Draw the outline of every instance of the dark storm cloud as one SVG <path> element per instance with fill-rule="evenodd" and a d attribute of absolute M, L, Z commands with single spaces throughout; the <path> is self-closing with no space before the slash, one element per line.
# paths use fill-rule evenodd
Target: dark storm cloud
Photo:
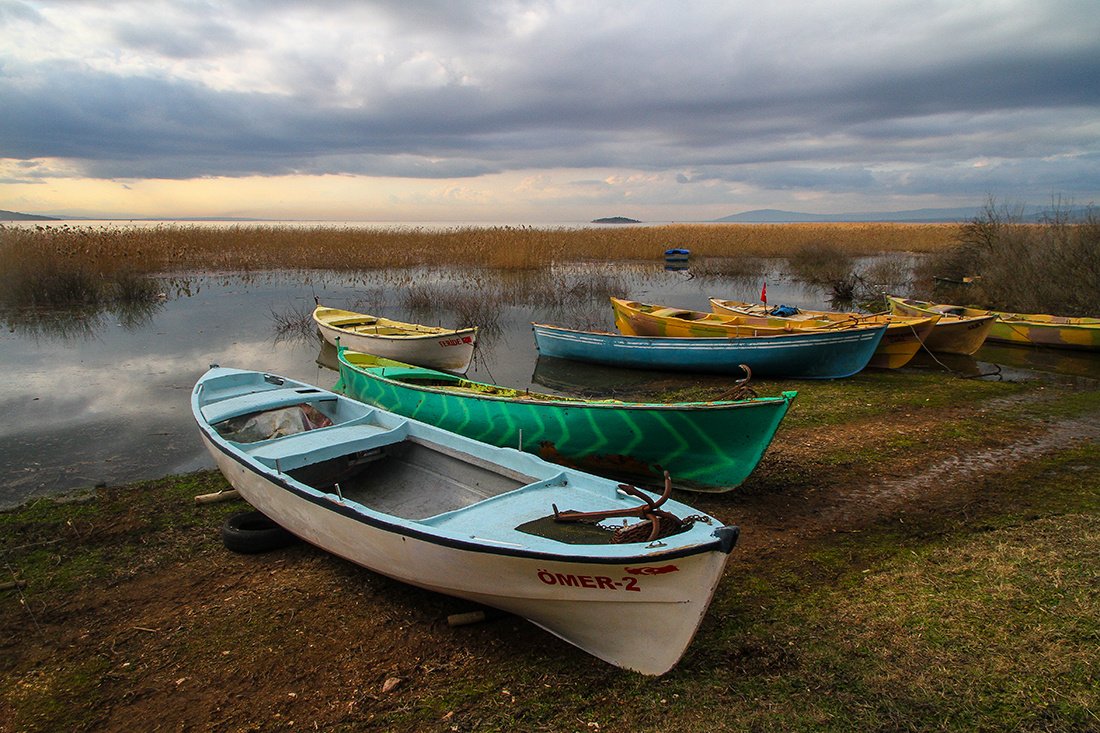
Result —
<path fill-rule="evenodd" d="M 436 178 L 470 177 L 508 170 L 572 168 L 619 168 L 666 173 L 682 183 L 725 181 L 776 190 L 865 191 L 971 191 L 980 195 L 1006 180 L 1042 188 L 1098 191 L 1096 120 L 1100 106 L 1100 15 L 1090 3 L 1011 3 L 1000 16 L 965 18 L 936 7 L 847 3 L 818 19 L 800 17 L 798 4 L 767 9 L 734 3 L 614 4 L 571 14 L 548 3 L 428 2 L 325 0 L 305 6 L 285 0 L 208 5 L 201 3 L 111 4 L 105 12 L 79 2 L 28 4 L 0 0 L 0 22 L 10 35 L 17 24 L 61 23 L 50 7 L 89 14 L 88 35 L 105 34 L 97 54 L 40 53 L 23 44 L 0 63 L 0 157 L 19 160 L 58 158 L 72 161 L 93 177 L 172 178 L 319 173 Z"/>

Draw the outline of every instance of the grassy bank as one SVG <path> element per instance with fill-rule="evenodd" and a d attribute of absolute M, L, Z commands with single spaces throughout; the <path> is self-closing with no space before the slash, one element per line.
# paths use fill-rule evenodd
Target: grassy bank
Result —
<path fill-rule="evenodd" d="M 40 501 L 0 515 L 4 568 L 27 586 L 0 592 L 0 731 L 163 729 L 167 730 L 484 731 L 715 731 L 1100 730 L 1100 672 L 1095 651 L 1100 635 L 1100 425 L 1100 391 L 1040 383 L 977 382 L 939 374 L 867 373 L 846 381 L 799 384 L 800 396 L 764 461 L 744 485 L 730 494 L 677 496 L 744 530 L 700 632 L 682 662 L 668 675 L 650 679 L 611 667 L 510 616 L 479 626 L 449 628 L 444 619 L 470 605 L 396 583 L 304 545 L 259 556 L 232 555 L 220 545 L 217 527 L 239 504 L 194 505 L 193 496 L 226 487 L 219 474 L 204 473 L 100 490 L 80 502 Z"/>

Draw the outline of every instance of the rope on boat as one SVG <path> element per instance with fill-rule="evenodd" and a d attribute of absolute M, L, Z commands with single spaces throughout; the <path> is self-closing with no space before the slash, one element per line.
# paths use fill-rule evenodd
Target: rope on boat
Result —
<path fill-rule="evenodd" d="M 1000 381 L 1001 373 L 1001 365 L 993 365 L 996 371 L 990 372 L 980 372 L 974 375 L 967 375 L 946 365 L 936 357 L 934 352 L 926 346 L 925 342 L 917 337 L 920 342 L 920 348 L 937 364 L 947 372 L 953 374 L 962 379 L 977 379 L 996 376 Z M 916 337 L 916 330 L 910 321 L 909 327 Z M 884 292 L 882 296 L 885 301 L 887 296 Z M 943 315 L 951 315 L 946 313 Z"/>
<path fill-rule="evenodd" d="M 612 529 L 612 543 L 650 542 L 685 531 L 697 521 L 709 521 L 705 516 L 695 515 L 681 519 L 671 513 L 659 508 L 671 495 L 672 485 L 669 473 L 664 471 L 665 487 L 663 494 L 656 502 L 632 485 L 619 484 L 618 488 L 625 493 L 643 500 L 645 504 L 627 509 L 598 511 L 593 512 L 559 511 L 556 505 L 552 505 L 554 513 L 554 520 L 560 522 L 578 522 L 592 524 L 614 517 L 637 517 L 644 521 Z"/>

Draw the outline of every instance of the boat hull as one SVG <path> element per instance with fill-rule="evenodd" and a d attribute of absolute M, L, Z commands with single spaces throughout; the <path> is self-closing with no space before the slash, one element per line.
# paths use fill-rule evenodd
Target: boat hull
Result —
<path fill-rule="evenodd" d="M 868 365 L 875 368 L 896 369 L 908 364 L 920 349 L 924 338 L 931 332 L 936 319 L 926 318 L 914 323 L 889 323 L 879 344 Z"/>
<path fill-rule="evenodd" d="M 567 399 L 497 388 L 439 374 L 398 364 L 382 365 L 378 360 L 341 349 L 339 391 L 358 400 L 494 445 L 520 448 L 552 462 L 611 475 L 629 474 L 663 482 L 663 472 L 668 470 L 678 488 L 702 491 L 727 491 L 741 484 L 760 461 L 797 392 L 786 392 L 780 397 L 735 401 L 662 404 Z"/>
<path fill-rule="evenodd" d="M 929 350 L 944 353 L 964 355 L 973 355 L 987 339 L 995 325 L 996 317 L 992 314 L 973 316 L 963 316 L 940 313 L 941 317 L 924 339 L 924 344 Z M 886 298 L 892 312 L 901 315 L 921 315 L 933 312 L 908 305 L 915 302 L 892 297 Z"/>
<path fill-rule="evenodd" d="M 222 436 L 212 424 L 269 405 L 248 391 L 238 370 L 215 369 L 197 384 L 191 400 L 204 443 L 227 480 L 250 504 L 299 537 L 345 559 L 400 581 L 516 613 L 604 661 L 645 674 L 661 674 L 676 664 L 693 637 L 721 577 L 736 536 L 736 528 L 722 528 L 710 517 L 683 532 L 651 543 L 573 545 L 518 531 L 522 523 L 543 517 L 553 500 L 583 511 L 638 502 L 624 499 L 612 482 L 556 466 L 512 450 L 495 448 L 310 387 L 310 405 L 327 404 L 328 415 L 350 414 L 341 424 L 243 445 Z M 412 504 L 389 514 L 369 507 L 387 493 L 401 495 L 389 482 L 395 475 L 429 500 L 463 478 L 461 473 L 449 473 L 441 479 L 436 468 L 457 462 L 477 475 L 460 488 L 484 491 L 494 481 L 502 486 L 488 498 L 442 513 Z M 347 449 L 359 456 L 371 450 L 397 446 L 414 451 L 373 458 L 361 494 L 317 486 L 298 479 L 315 451 L 329 459 Z M 669 500 L 662 508 L 685 515 L 693 509 Z M 421 466 L 411 457 L 419 450 L 432 459 Z M 282 387 L 309 386 L 279 378 Z M 308 445 L 314 448 L 302 454 L 288 447 Z M 280 404 L 296 405 L 293 393 Z"/>
<path fill-rule="evenodd" d="M 669 338 L 630 336 L 588 331 L 577 331 L 533 323 L 536 345 L 541 355 L 578 361 L 641 369 L 744 375 L 743 365 L 748 366 L 754 376 L 818 379 L 849 377 L 866 367 L 885 330 L 885 325 L 857 327 L 832 331 L 813 331 L 788 335 L 740 338 Z"/>
<path fill-rule="evenodd" d="M 1090 351 L 1100 351 L 1100 318 L 1075 318 L 1054 316 L 1043 314 L 1019 314 L 940 304 L 923 301 L 890 298 L 891 307 L 914 312 L 940 312 L 967 318 L 977 318 L 991 315 L 995 317 L 985 341 L 1010 344 Z"/>
<path fill-rule="evenodd" d="M 717 552 L 672 560 L 638 558 L 632 562 L 572 562 L 558 558 L 515 558 L 475 549 L 458 548 L 368 525 L 347 514 L 339 513 L 258 474 L 241 468 L 238 463 L 210 448 L 220 469 L 244 500 L 301 539 L 356 564 L 410 585 L 480 603 L 523 617 L 568 642 L 609 663 L 649 675 L 661 675 L 673 667 L 683 653 L 666 653 L 672 648 L 686 649 L 696 632 L 723 571 L 727 556 Z M 675 565 L 676 571 L 650 575 L 651 570 Z M 637 642 L 623 642 L 633 634 Z"/>
<path fill-rule="evenodd" d="M 477 328 L 452 330 L 409 324 L 318 306 L 314 312 L 314 319 L 323 338 L 332 345 L 429 368 L 462 373 L 468 368 L 476 346 Z M 342 321 L 349 324 L 357 319 L 372 319 L 369 326 L 340 326 Z M 384 323 L 384 328 L 375 328 L 374 323 Z"/>
<path fill-rule="evenodd" d="M 887 324 L 887 329 L 867 366 L 892 369 L 902 367 L 910 361 L 920 349 L 923 341 L 933 330 L 940 316 L 923 314 L 915 317 L 892 316 L 888 314 L 835 313 L 815 310 L 802 310 L 799 315 L 789 318 L 767 314 L 767 306 L 758 306 L 754 304 L 711 298 L 712 311 L 719 315 L 742 316 L 767 316 L 772 324 L 817 322 L 824 321 L 839 325 L 847 323 L 857 324 Z"/>

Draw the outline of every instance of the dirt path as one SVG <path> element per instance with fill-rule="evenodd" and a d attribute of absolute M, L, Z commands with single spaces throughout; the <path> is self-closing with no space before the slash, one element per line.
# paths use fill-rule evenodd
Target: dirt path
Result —
<path fill-rule="evenodd" d="M 742 551 L 763 551 L 774 561 L 778 553 L 787 552 L 819 536 L 842 532 L 855 532 L 869 524 L 916 513 L 925 513 L 957 508 L 966 502 L 961 487 L 984 475 L 1011 470 L 1016 465 L 1073 442 L 1100 440 L 1100 415 L 1056 422 L 1035 422 L 1029 430 L 1009 435 L 989 436 L 981 449 L 967 453 L 953 452 L 952 446 L 920 441 L 937 423 L 932 416 L 902 414 L 876 418 L 872 429 L 865 425 L 830 426 L 829 431 L 792 430 L 777 438 L 757 472 L 779 471 L 782 464 L 808 464 L 806 469 L 794 473 L 811 479 L 776 492 L 770 483 L 760 494 L 743 493 L 730 497 L 736 504 L 731 520 L 742 525 Z M 825 481 L 812 480 L 817 472 L 813 457 L 842 446 L 857 450 L 889 433 L 913 437 L 924 447 L 884 463 L 866 475 L 838 476 L 844 468 L 832 471 L 833 477 Z M 712 500 L 702 507 L 722 517 L 722 500 Z"/>

